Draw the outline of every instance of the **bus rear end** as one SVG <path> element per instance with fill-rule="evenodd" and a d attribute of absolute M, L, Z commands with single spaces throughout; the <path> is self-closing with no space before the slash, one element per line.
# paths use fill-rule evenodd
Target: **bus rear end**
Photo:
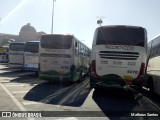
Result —
<path fill-rule="evenodd" d="M 40 52 L 39 63 L 40 61 L 39 68 L 39 77 L 40 79 L 51 80 L 58 80 L 60 79 L 67 80 L 71 81 L 72 80 L 71 69 L 72 69 L 71 67 L 73 63 L 73 52 L 72 48 L 73 40 L 73 36 L 67 35 L 57 34 L 53 34 L 55 35 L 45 35 L 41 37 L 40 47 L 39 52 Z"/>
<path fill-rule="evenodd" d="M 141 27 L 127 26 L 104 26 L 96 29 L 92 48 L 91 66 L 90 83 L 91 87 L 95 87 L 94 88 L 98 86 L 111 87 L 123 88 L 127 86 L 140 86 L 142 82 L 142 78 L 143 76 L 146 63 L 147 54 L 146 53 L 146 48 L 147 42 L 146 35 L 146 31 L 145 29 Z"/>
<path fill-rule="evenodd" d="M 29 71 L 33 71 L 38 72 L 38 68 L 39 58 L 39 51 L 38 53 L 39 49 L 39 41 L 28 41 L 27 43 L 26 41 L 24 56 L 24 70 Z"/>
<path fill-rule="evenodd" d="M 9 48 L 9 55 L 8 53 L 9 59 L 9 66 L 10 68 L 19 69 L 23 69 L 24 55 L 24 53 L 25 43 L 19 43 L 21 42 L 17 43 L 19 42 L 15 43 L 10 43 Z"/>

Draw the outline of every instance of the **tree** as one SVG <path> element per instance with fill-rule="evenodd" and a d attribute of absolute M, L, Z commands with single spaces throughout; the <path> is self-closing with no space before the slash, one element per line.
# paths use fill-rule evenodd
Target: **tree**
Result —
<path fill-rule="evenodd" d="M 1 45 L 2 47 L 5 46 L 9 46 L 9 43 L 15 42 L 15 40 L 13 39 L 6 39 L 2 40 L 0 47 Z"/>

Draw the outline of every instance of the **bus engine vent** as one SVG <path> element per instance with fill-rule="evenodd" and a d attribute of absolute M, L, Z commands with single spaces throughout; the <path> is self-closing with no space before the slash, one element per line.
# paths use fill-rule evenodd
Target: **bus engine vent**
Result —
<path fill-rule="evenodd" d="M 99 54 L 100 58 L 111 59 L 126 60 L 137 60 L 138 56 L 139 58 L 139 53 L 137 52 L 127 52 L 113 51 L 100 51 Z"/>

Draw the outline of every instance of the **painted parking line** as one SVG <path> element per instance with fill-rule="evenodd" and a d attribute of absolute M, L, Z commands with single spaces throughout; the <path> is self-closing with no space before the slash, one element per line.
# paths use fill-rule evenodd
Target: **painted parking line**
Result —
<path fill-rule="evenodd" d="M 8 87 L 22 87 L 26 85 L 23 84 L 8 84 L 4 86 Z"/>
<path fill-rule="evenodd" d="M 72 117 L 68 117 L 66 118 L 59 118 L 55 120 L 78 120 L 78 118 Z"/>
<path fill-rule="evenodd" d="M 7 83 L 11 82 L 6 80 L 4 81 L 0 81 L 2 83 Z"/>
<path fill-rule="evenodd" d="M 39 104 L 43 104 L 45 103 L 31 101 L 25 101 L 21 103 L 24 105 L 30 105 Z"/>
<path fill-rule="evenodd" d="M 22 93 L 26 93 L 30 91 L 12 91 L 13 94 Z"/>
<path fill-rule="evenodd" d="M 11 92 L 2 84 L 0 82 L 0 85 L 3 89 L 13 101 L 21 111 L 27 111 L 23 105 L 17 100 L 15 96 L 13 96 Z M 36 120 L 33 118 L 28 118 L 28 120 Z"/>

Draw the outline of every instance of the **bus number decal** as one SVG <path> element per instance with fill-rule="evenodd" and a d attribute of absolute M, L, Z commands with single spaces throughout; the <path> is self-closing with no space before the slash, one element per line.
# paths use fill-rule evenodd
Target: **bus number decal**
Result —
<path fill-rule="evenodd" d="M 108 64 L 108 61 L 102 60 L 101 59 L 101 64 Z"/>
<path fill-rule="evenodd" d="M 127 73 L 134 74 L 138 74 L 138 71 L 128 70 Z"/>
<path fill-rule="evenodd" d="M 134 46 L 125 45 L 123 46 L 117 46 L 105 45 L 105 48 L 110 49 L 123 50 L 134 50 Z"/>
<path fill-rule="evenodd" d="M 61 69 L 69 69 L 69 66 L 61 66 Z"/>
<path fill-rule="evenodd" d="M 65 50 L 61 50 L 49 49 L 45 49 L 45 51 L 50 52 L 61 54 L 64 54 L 65 52 Z"/>

